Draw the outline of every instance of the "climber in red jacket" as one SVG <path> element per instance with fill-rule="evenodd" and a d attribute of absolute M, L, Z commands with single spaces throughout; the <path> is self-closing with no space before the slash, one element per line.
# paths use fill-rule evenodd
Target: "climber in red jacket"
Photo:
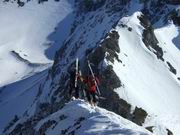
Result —
<path fill-rule="evenodd" d="M 96 106 L 97 104 L 97 102 L 98 98 L 96 92 L 97 94 L 96 90 L 97 90 L 96 82 L 98 86 L 99 82 L 99 79 L 97 77 L 93 78 L 93 76 L 86 76 L 84 80 L 84 82 L 86 86 L 85 90 L 86 88 L 86 95 L 89 103 L 93 106 L 93 105 Z"/>

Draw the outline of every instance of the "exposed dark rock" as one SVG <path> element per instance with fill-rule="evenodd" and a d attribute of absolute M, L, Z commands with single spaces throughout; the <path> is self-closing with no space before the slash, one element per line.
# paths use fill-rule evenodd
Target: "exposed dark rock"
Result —
<path fill-rule="evenodd" d="M 127 28 L 129 29 L 127 30 L 132 31 L 132 28 L 130 27 Z"/>
<path fill-rule="evenodd" d="M 153 130 L 154 126 L 148 126 L 150 127 L 146 127 L 146 129 L 153 133 Z M 168 129 L 166 129 L 168 133 L 166 134 L 169 135 L 173 135 L 173 133 Z"/>
<path fill-rule="evenodd" d="M 118 24 L 119 27 L 126 28 L 129 30 L 127 31 L 132 31 L 132 28 L 126 25 L 126 24 L 120 23 L 122 24 Z"/>
<path fill-rule="evenodd" d="M 112 89 L 114 89 L 122 86 L 121 82 L 118 77 L 113 70 L 113 67 L 111 66 L 107 66 L 107 68 L 103 71 L 102 76 L 101 78 L 105 80 L 103 80 L 105 85 L 102 86 L 107 86 L 111 88 Z"/>
<path fill-rule="evenodd" d="M 61 121 L 67 118 L 67 115 L 66 117 L 63 113 L 63 115 L 59 116 L 60 121 Z"/>
<path fill-rule="evenodd" d="M 91 0 L 84 0 L 84 3 L 83 3 L 85 7 L 85 9 L 89 11 L 92 10 L 93 6 L 94 6 L 94 2 Z"/>
<path fill-rule="evenodd" d="M 19 0 L 17 0 L 17 2 L 18 6 L 23 7 L 25 3 Z"/>
<path fill-rule="evenodd" d="M 113 70 L 113 67 L 111 66 L 107 66 L 106 69 L 99 71 L 99 77 L 101 81 L 100 88 L 102 96 L 106 98 L 106 100 L 100 100 L 100 101 L 99 105 L 102 107 L 121 115 L 122 116 L 126 118 L 128 118 L 130 114 L 130 107 L 132 106 L 122 99 L 119 98 L 118 94 L 114 92 L 114 89 L 122 86 L 120 79 L 117 76 Z M 116 31 L 112 31 L 112 32 L 108 34 L 106 39 L 101 43 L 101 45 L 88 55 L 89 60 L 94 64 L 98 70 L 98 66 L 104 59 L 106 51 L 107 53 L 108 51 L 109 55 L 111 58 L 107 59 L 113 62 L 115 57 L 116 60 L 117 58 L 116 53 L 120 53 L 120 49 L 118 43 L 119 36 L 117 32 Z"/>
<path fill-rule="evenodd" d="M 42 93 L 42 86 L 40 85 L 38 89 L 38 92 L 36 96 L 36 99 L 39 98 Z"/>
<path fill-rule="evenodd" d="M 150 127 L 146 127 L 146 129 L 153 133 L 153 130 L 154 126 L 148 126 Z"/>
<path fill-rule="evenodd" d="M 133 119 L 132 120 L 137 124 L 142 126 L 142 122 L 143 124 L 147 115 L 147 112 L 141 108 L 136 107 L 133 113 Z"/>
<path fill-rule="evenodd" d="M 58 123 L 54 120 L 49 120 L 43 124 L 40 128 L 38 132 L 39 132 L 40 135 L 41 135 L 45 134 L 46 130 L 52 126 L 53 125 L 57 124 Z"/>
<path fill-rule="evenodd" d="M 80 117 L 73 126 L 79 125 L 81 122 L 85 120 L 85 118 L 84 117 Z"/>
<path fill-rule="evenodd" d="M 100 0 L 96 1 L 90 0 L 83 0 L 80 4 L 82 10 L 87 11 L 94 11 L 98 9 L 99 8 L 104 5 L 105 1 L 106 0 Z"/>
<path fill-rule="evenodd" d="M 180 77 L 176 78 L 180 81 Z"/>
<path fill-rule="evenodd" d="M 170 21 L 168 20 L 173 20 L 173 21 L 176 25 L 180 24 L 176 22 L 178 22 L 178 18 L 176 18 L 177 16 L 176 17 L 172 17 L 171 12 L 174 12 L 174 8 L 170 8 L 172 7 L 168 6 L 168 4 L 178 5 L 180 2 L 179 0 L 159 0 L 155 1 L 151 0 L 140 0 L 140 3 L 144 4 L 144 9 L 143 7 L 142 13 L 146 15 L 151 22 L 153 24 L 154 24 L 160 20 L 160 19 L 163 20 L 163 23 L 166 24 Z"/>
<path fill-rule="evenodd" d="M 111 66 L 108 66 L 101 74 L 101 88 L 100 86 L 101 94 L 107 99 L 105 100 L 100 100 L 100 101 L 99 105 L 104 108 L 106 108 L 106 109 L 114 112 L 120 115 L 125 118 L 129 118 L 130 114 L 130 109 L 131 105 L 127 103 L 127 102 L 122 99 L 121 100 L 116 92 L 114 92 L 114 89 L 122 86 L 121 82 L 117 76 L 114 72 Z"/>
<path fill-rule="evenodd" d="M 120 50 L 118 42 L 119 38 L 119 36 L 118 32 L 114 31 L 112 31 L 112 32 L 108 34 L 107 38 L 105 39 L 104 40 L 101 44 L 102 48 L 108 53 L 106 57 L 107 59 L 113 63 L 114 61 L 114 57 L 117 61 L 121 62 L 120 61 L 118 57 L 118 54 L 116 53 L 120 53 Z"/>
<path fill-rule="evenodd" d="M 180 10 L 174 10 L 169 13 L 169 17 L 172 19 L 174 24 L 178 26 L 180 26 L 180 16 L 178 16 L 179 13 L 177 12 L 180 12 Z"/>
<path fill-rule="evenodd" d="M 168 133 L 167 135 L 173 135 L 172 131 L 171 131 L 168 129 L 166 129 Z"/>
<path fill-rule="evenodd" d="M 58 101 L 58 99 L 62 98 L 63 96 L 65 101 L 67 101 L 68 95 L 67 96 L 68 93 L 67 92 L 69 89 L 68 90 L 69 86 L 68 88 L 69 83 L 68 79 L 69 77 L 68 73 L 62 73 L 60 77 L 59 82 L 57 85 L 57 87 L 55 86 L 57 88 L 54 88 L 52 93 L 51 102 L 52 104 Z M 62 103 L 63 104 L 66 102 Z"/>
<path fill-rule="evenodd" d="M 61 134 L 64 135 L 68 135 L 66 134 L 70 135 L 74 135 L 76 130 L 78 130 L 81 126 L 81 122 L 85 120 L 85 118 L 83 117 L 81 117 L 78 119 L 77 120 L 74 124 L 70 126 L 66 129 L 61 130 Z"/>
<path fill-rule="evenodd" d="M 176 75 L 177 73 L 176 69 L 172 66 L 170 62 L 166 61 L 168 62 L 166 62 L 169 67 L 169 70 Z"/>
<path fill-rule="evenodd" d="M 180 1 L 178 0 L 167 0 L 168 5 L 169 4 L 178 5 L 180 4 Z"/>
<path fill-rule="evenodd" d="M 11 50 L 11 53 L 15 58 L 24 63 L 32 67 L 37 67 L 47 65 L 45 64 L 37 63 L 33 63 L 29 61 L 29 60 L 22 57 L 21 56 L 19 53 L 13 50 L 12 52 Z"/>
<path fill-rule="evenodd" d="M 68 132 L 69 128 L 61 130 L 61 134 L 64 135 Z"/>
<path fill-rule="evenodd" d="M 105 57 L 105 56 L 107 57 L 107 59 L 112 62 L 114 62 L 114 58 L 119 61 L 120 61 L 117 54 L 118 53 L 120 52 L 119 44 L 118 43 L 119 35 L 117 31 L 113 31 L 109 33 L 108 33 L 106 37 L 102 42 L 100 46 L 95 49 L 94 52 L 90 53 L 88 57 L 89 59 L 94 65 L 98 66 L 98 65 Z M 108 55 L 106 56 L 106 53 L 107 51 Z"/>
<path fill-rule="evenodd" d="M 14 130 L 10 133 L 8 134 L 11 135 L 34 135 L 35 131 L 32 125 L 31 126 L 31 121 L 27 121 L 24 126 L 24 124 L 18 124 Z"/>
<path fill-rule="evenodd" d="M 19 119 L 17 115 L 16 114 L 12 120 L 11 120 L 7 126 L 8 127 L 5 127 L 3 132 L 5 133 L 8 129 L 9 130 L 10 127 L 14 125 L 12 124 L 15 124 Z"/>
<path fill-rule="evenodd" d="M 89 55 L 89 59 L 94 65 L 98 66 L 98 65 L 105 57 L 105 53 L 106 53 L 105 49 L 101 46 L 99 46 L 94 52 Z"/>
<path fill-rule="evenodd" d="M 119 38 L 119 36 L 117 32 L 116 31 L 112 31 L 112 32 L 107 34 L 106 38 L 99 44 L 101 45 L 94 50 L 95 51 L 90 51 L 90 53 L 88 55 L 89 60 L 93 63 L 94 67 L 99 70 L 98 73 L 100 80 L 100 89 L 102 96 L 106 98 L 106 100 L 100 99 L 99 103 L 99 107 L 100 106 L 110 111 L 112 111 L 120 115 L 125 118 L 129 119 L 130 120 L 135 120 L 133 121 L 141 126 L 144 121 L 144 120 L 146 117 L 143 112 L 144 110 L 136 108 L 136 112 L 133 114 L 131 114 L 131 105 L 126 102 L 125 100 L 121 99 L 117 93 L 113 90 L 122 86 L 122 84 L 119 78 L 115 73 L 113 70 L 113 67 L 109 65 L 104 69 L 98 69 L 100 63 L 104 60 L 105 56 L 108 61 L 114 62 L 114 59 L 119 60 L 117 53 L 120 53 L 120 50 L 118 42 Z M 104 55 L 108 52 L 109 56 Z"/>
<path fill-rule="evenodd" d="M 34 135 L 35 133 L 35 131 L 33 127 L 35 127 L 36 124 L 41 120 L 46 117 L 62 108 L 64 104 L 65 101 L 66 103 L 66 100 L 64 100 L 62 104 L 62 102 L 58 102 L 57 104 L 57 102 L 53 104 L 45 103 L 39 105 L 39 110 L 37 110 L 37 113 L 33 116 L 23 123 L 21 123 L 17 124 L 13 130 L 11 131 L 10 135 Z M 56 123 L 54 122 L 53 122 L 54 124 Z M 49 123 L 48 124 L 49 126 Z"/>
<path fill-rule="evenodd" d="M 104 39 L 106 40 L 108 40 L 110 41 L 107 41 L 107 44 L 104 40 L 102 44 L 103 47 L 103 44 L 106 44 L 104 46 L 108 48 L 109 49 L 114 50 L 119 53 L 120 51 L 119 45 L 118 42 L 119 37 L 120 37 L 117 31 L 113 31 L 108 34 L 109 38 Z"/>
<path fill-rule="evenodd" d="M 47 0 L 38 0 L 38 2 L 39 4 L 45 2 L 49 1 Z"/>
<path fill-rule="evenodd" d="M 142 15 L 138 17 L 140 21 L 142 26 L 145 28 L 143 32 L 143 41 L 147 48 L 154 53 L 157 57 L 157 58 L 162 60 L 163 62 L 164 60 L 163 55 L 163 51 L 161 47 L 158 46 L 158 42 L 159 43 L 154 33 L 154 30 L 150 22 L 146 16 L 142 14 Z"/>
<path fill-rule="evenodd" d="M 18 6 L 21 7 L 26 6 L 24 5 L 30 1 L 32 0 L 26 0 L 25 2 L 20 0 L 4 0 L 2 1 L 8 3 L 6 2 L 17 3 Z M 36 0 L 38 4 L 40 4 L 44 2 L 47 2 L 49 0 Z M 59 2 L 61 0 L 55 0 L 53 1 Z"/>
<path fill-rule="evenodd" d="M 122 12 L 120 11 L 124 10 L 123 13 L 124 13 L 127 11 L 123 9 L 125 8 L 122 8 L 129 4 L 130 0 L 112 0 L 114 1 L 110 0 L 108 2 L 108 4 L 106 4 L 106 9 L 109 9 L 105 12 L 108 13 L 110 15 L 117 12 Z"/>

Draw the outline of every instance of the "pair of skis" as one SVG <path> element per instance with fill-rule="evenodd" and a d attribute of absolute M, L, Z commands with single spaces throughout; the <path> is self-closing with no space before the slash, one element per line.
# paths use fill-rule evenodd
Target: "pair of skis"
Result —
<path fill-rule="evenodd" d="M 77 85 L 79 73 L 81 73 L 79 70 L 79 61 L 77 57 L 76 60 L 76 64 L 75 62 L 76 67 L 75 68 L 76 72 L 75 75 L 76 73 L 75 78 L 75 88 L 77 88 Z M 84 90 L 83 89 L 83 94 L 85 98 L 86 96 L 86 94 Z"/>
<path fill-rule="evenodd" d="M 93 71 L 91 67 L 91 64 L 89 60 L 86 62 L 88 62 L 88 66 L 90 70 L 91 74 L 93 78 L 93 80 L 96 86 L 99 97 L 101 94 L 97 83 L 96 78 Z"/>
<path fill-rule="evenodd" d="M 88 66 L 90 70 L 92 76 L 97 89 L 98 94 L 100 97 L 101 94 L 99 89 L 98 84 L 95 77 L 94 73 L 92 69 L 90 61 L 88 59 L 87 63 L 88 61 Z M 79 66 L 78 68 L 79 63 L 78 65 L 79 61 L 77 57 L 76 60 L 76 68 L 75 66 L 76 70 L 75 83 L 75 88 L 77 88 L 77 83 L 79 71 Z"/>

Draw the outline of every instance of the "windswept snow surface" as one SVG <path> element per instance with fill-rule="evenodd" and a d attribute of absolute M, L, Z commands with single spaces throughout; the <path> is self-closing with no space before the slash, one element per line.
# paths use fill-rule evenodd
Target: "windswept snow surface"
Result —
<path fill-rule="evenodd" d="M 30 1 L 22 7 L 18 7 L 16 3 L 5 3 L 2 1 L 0 1 L 0 20 L 1 18 L 0 25 L 0 66 L 1 64 L 0 71 L 0 87 L 16 81 L 27 75 L 31 75 L 35 73 L 35 72 L 39 72 L 47 68 L 51 65 L 54 55 L 55 51 L 59 48 L 63 41 L 70 31 L 70 26 L 73 21 L 74 17 L 73 12 L 73 0 L 62 0 L 59 2 L 51 1 L 40 4 L 36 1 Z M 36 67 L 31 66 L 24 62 L 19 59 L 12 54 L 12 50 L 18 53 L 21 58 L 30 62 L 31 63 L 35 63 L 40 65 Z M 41 66 L 44 64 L 46 66 Z"/>
<path fill-rule="evenodd" d="M 177 76 L 180 76 L 180 54 L 178 49 L 173 44 L 172 39 L 177 36 L 177 29 L 173 24 L 163 27 L 159 29 L 155 30 L 155 34 L 159 42 L 159 46 L 163 48 L 164 52 L 164 56 L 165 62 L 158 60 L 156 56 L 150 51 L 146 47 L 142 41 L 142 33 L 144 28 L 140 24 L 139 19 L 136 17 L 141 14 L 138 12 L 131 16 L 122 18 L 119 23 L 123 23 L 132 28 L 132 31 L 128 31 L 128 28 L 118 27 L 116 28 L 120 36 L 119 44 L 121 51 L 118 57 L 122 60 L 122 64 L 116 61 L 113 66 L 115 71 L 124 85 L 125 86 L 117 89 L 116 88 L 116 92 L 124 99 L 130 103 L 135 106 L 141 107 L 154 116 L 168 128 L 173 131 L 174 135 L 178 135 L 180 132 L 180 81 L 178 81 Z M 169 61 L 177 71 L 177 75 L 175 75 L 169 71 L 166 61 Z M 169 34 L 167 37 L 165 33 Z"/>
<path fill-rule="evenodd" d="M 92 107 L 87 103 L 81 100 L 75 100 L 65 105 L 65 107 L 57 112 L 54 113 L 45 119 L 41 120 L 36 126 L 36 130 L 39 131 L 42 125 L 48 121 L 56 121 L 54 125 L 45 130 L 45 134 L 48 135 L 58 135 L 61 133 L 66 132 L 66 134 L 72 133 L 73 132 L 77 135 L 150 135 L 151 133 L 144 129 L 144 128 L 137 125 L 115 114 L 104 109 L 97 107 Z"/>
<path fill-rule="evenodd" d="M 28 78 L 21 81 L 16 82 L 0 89 L 0 134 L 1 134 L 3 130 L 14 117 L 16 114 L 19 118 L 21 117 L 26 113 L 24 112 L 30 108 L 31 108 L 31 114 L 33 114 L 36 108 L 35 107 L 37 106 L 32 106 L 34 101 L 39 97 L 37 97 L 39 90 L 40 84 L 45 81 L 45 80 L 47 76 L 48 70 L 43 71 L 33 76 Z"/>

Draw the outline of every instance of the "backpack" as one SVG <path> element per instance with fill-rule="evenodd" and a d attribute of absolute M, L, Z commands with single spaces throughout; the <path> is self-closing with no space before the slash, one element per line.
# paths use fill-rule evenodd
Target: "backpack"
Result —
<path fill-rule="evenodd" d="M 91 92 L 96 92 L 97 87 L 96 89 L 96 84 L 93 77 L 91 76 L 89 78 L 88 76 L 88 80 L 87 83 L 89 87 L 88 91 L 89 90 Z M 97 84 L 99 84 L 99 81 L 97 77 L 95 77 Z"/>

